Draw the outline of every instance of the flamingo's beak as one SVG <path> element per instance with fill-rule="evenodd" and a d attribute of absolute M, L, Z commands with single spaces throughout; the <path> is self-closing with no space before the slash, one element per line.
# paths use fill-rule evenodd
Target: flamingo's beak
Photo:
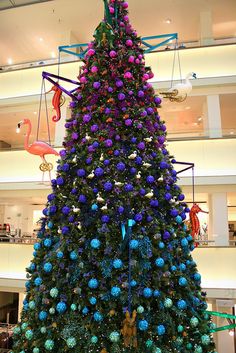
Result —
<path fill-rule="evenodd" d="M 23 121 L 21 121 L 17 124 L 16 133 L 20 133 L 20 128 L 23 123 Z"/>

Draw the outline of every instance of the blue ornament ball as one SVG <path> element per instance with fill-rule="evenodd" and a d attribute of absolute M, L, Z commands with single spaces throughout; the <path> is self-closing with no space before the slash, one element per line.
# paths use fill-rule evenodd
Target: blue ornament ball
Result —
<path fill-rule="evenodd" d="M 111 294 L 112 296 L 117 297 L 120 295 L 121 291 L 121 289 L 119 287 L 115 286 L 111 288 Z"/>
<path fill-rule="evenodd" d="M 112 342 L 118 342 L 120 338 L 120 336 L 119 332 L 115 331 L 114 331 L 110 333 L 109 338 L 111 341 Z"/>
<path fill-rule="evenodd" d="M 90 310 L 86 307 L 85 306 L 82 310 L 82 314 L 85 315 L 87 315 L 89 311 Z"/>
<path fill-rule="evenodd" d="M 194 280 L 196 281 L 200 281 L 201 279 L 201 275 L 199 273 L 195 273 L 194 276 Z"/>
<path fill-rule="evenodd" d="M 65 302 L 62 301 L 60 302 L 56 305 L 56 309 L 59 314 L 61 314 L 65 312 L 67 308 L 67 306 Z"/>
<path fill-rule="evenodd" d="M 132 281 L 130 283 L 131 287 L 135 287 L 137 284 L 138 283 L 134 280 L 130 280 Z"/>
<path fill-rule="evenodd" d="M 52 243 L 51 239 L 47 238 L 44 240 L 44 245 L 45 247 L 49 247 L 53 244 Z"/>
<path fill-rule="evenodd" d="M 159 297 L 160 295 L 161 294 L 159 290 L 154 290 L 153 295 L 155 297 Z"/>
<path fill-rule="evenodd" d="M 38 347 L 34 347 L 33 349 L 33 353 L 39 353 L 40 351 Z"/>
<path fill-rule="evenodd" d="M 118 259 L 115 259 L 113 262 L 113 267 L 116 269 L 120 269 L 123 265 L 123 264 L 122 260 Z"/>
<path fill-rule="evenodd" d="M 133 249 L 137 249 L 139 245 L 139 241 L 135 239 L 134 239 L 130 241 L 130 248 Z"/>
<path fill-rule="evenodd" d="M 78 258 L 78 253 L 75 251 L 71 251 L 70 254 L 70 259 L 73 260 L 79 259 Z"/>
<path fill-rule="evenodd" d="M 180 277 L 178 282 L 180 286 L 185 287 L 187 284 L 188 283 L 186 278 L 184 277 Z"/>
<path fill-rule="evenodd" d="M 97 322 L 99 322 L 103 320 L 103 316 L 98 310 L 96 313 L 95 311 L 93 318 L 94 316 L 94 320 Z"/>
<path fill-rule="evenodd" d="M 43 321 L 46 320 L 46 319 L 48 315 L 46 311 L 40 311 L 38 315 L 39 320 Z"/>
<path fill-rule="evenodd" d="M 89 301 L 91 305 L 95 305 L 97 303 L 97 299 L 95 297 L 91 297 L 89 300 Z"/>
<path fill-rule="evenodd" d="M 97 211 L 98 209 L 98 205 L 96 204 L 92 204 L 91 208 L 93 211 Z"/>
<path fill-rule="evenodd" d="M 139 330 L 144 331 L 146 331 L 147 330 L 149 325 L 147 321 L 145 320 L 140 320 L 138 324 L 138 326 Z"/>
<path fill-rule="evenodd" d="M 177 307 L 181 310 L 187 309 L 186 308 L 187 306 L 186 301 L 182 300 L 178 300 L 177 305 Z"/>
<path fill-rule="evenodd" d="M 101 244 L 100 240 L 99 240 L 95 238 L 91 240 L 90 245 L 93 249 L 98 249 L 99 248 Z"/>
<path fill-rule="evenodd" d="M 143 293 L 144 297 L 149 298 L 152 296 L 152 289 L 151 289 L 147 287 L 148 288 L 144 288 Z"/>
<path fill-rule="evenodd" d="M 94 289 L 96 289 L 98 286 L 98 280 L 94 278 L 93 278 L 89 280 L 88 284 L 89 288 Z"/>
<path fill-rule="evenodd" d="M 187 247 L 188 245 L 188 240 L 185 238 L 184 237 L 181 241 L 181 246 L 183 247 Z"/>
<path fill-rule="evenodd" d="M 157 328 L 157 334 L 160 336 L 165 334 L 166 330 L 164 325 L 158 325 Z"/>
<path fill-rule="evenodd" d="M 62 251 L 58 251 L 57 254 L 57 258 L 61 259 L 61 257 L 62 259 L 64 255 Z"/>
<path fill-rule="evenodd" d="M 48 263 L 45 263 L 43 267 L 44 271 L 48 273 L 51 272 L 51 271 L 53 267 L 51 263 L 50 262 L 46 262 Z"/>
<path fill-rule="evenodd" d="M 160 268 L 164 266 L 165 262 L 163 258 L 157 258 L 155 261 L 156 266 Z"/>
<path fill-rule="evenodd" d="M 163 242 L 159 242 L 158 245 L 159 248 L 161 249 L 165 248 L 165 244 Z"/>
<path fill-rule="evenodd" d="M 36 286 L 40 286 L 42 283 L 42 279 L 39 277 L 37 277 L 34 281 L 34 282 Z"/>

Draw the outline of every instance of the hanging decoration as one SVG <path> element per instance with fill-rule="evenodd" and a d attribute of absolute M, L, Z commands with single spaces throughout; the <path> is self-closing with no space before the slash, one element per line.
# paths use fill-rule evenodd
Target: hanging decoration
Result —
<path fill-rule="evenodd" d="M 205 211 L 200 208 L 198 204 L 194 203 L 190 211 L 190 218 L 191 230 L 191 234 L 193 238 L 193 239 L 197 240 L 197 238 L 200 232 L 200 222 L 198 216 L 196 215 L 200 212 L 208 214 L 210 212 Z M 195 245 L 197 245 L 196 243 Z"/>
<path fill-rule="evenodd" d="M 61 111 L 60 107 L 65 103 L 65 98 L 62 94 L 62 91 L 59 85 L 53 85 L 52 88 L 46 93 L 51 93 L 49 92 L 54 91 L 54 94 L 52 100 L 53 109 L 54 109 L 56 114 L 52 117 L 52 121 L 54 122 L 58 122 L 61 118 Z"/>
<path fill-rule="evenodd" d="M 192 85 L 190 81 L 191 78 L 197 79 L 196 73 L 192 72 L 191 71 L 186 77 L 184 82 L 174 84 L 168 91 L 160 92 L 160 93 L 163 97 L 168 99 L 172 102 L 181 102 L 185 101 L 187 97 L 192 90 Z"/>

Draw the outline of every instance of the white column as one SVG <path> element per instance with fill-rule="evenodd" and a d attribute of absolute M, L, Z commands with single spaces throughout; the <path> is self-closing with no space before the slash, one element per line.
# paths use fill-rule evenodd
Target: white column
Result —
<path fill-rule="evenodd" d="M 215 241 L 215 245 L 220 246 L 229 246 L 228 222 L 228 218 L 227 197 L 227 193 L 221 192 L 223 193 L 214 193 L 210 195 L 208 200 L 209 202 L 209 238 Z"/>
<path fill-rule="evenodd" d="M 210 45 L 214 44 L 213 34 L 212 27 L 212 15 L 211 11 L 205 11 L 200 13 L 200 45 L 203 46 Z"/>
<path fill-rule="evenodd" d="M 207 98 L 208 116 L 208 120 L 209 136 L 211 138 L 218 138 L 222 137 L 222 130 L 221 119 L 220 104 L 219 95 L 210 95 Z"/>
<path fill-rule="evenodd" d="M 20 321 L 21 312 L 23 307 L 23 301 L 25 298 L 25 293 L 21 292 L 19 292 L 19 298 L 18 313 L 18 321 Z"/>
<path fill-rule="evenodd" d="M 57 146 L 62 146 L 62 143 L 64 139 L 65 135 L 65 126 L 64 126 L 66 121 L 67 111 L 67 107 L 68 105 L 67 100 L 61 108 L 61 118 L 58 122 L 54 123 L 56 124 L 55 129 L 55 133 L 54 146 L 59 147 Z"/>

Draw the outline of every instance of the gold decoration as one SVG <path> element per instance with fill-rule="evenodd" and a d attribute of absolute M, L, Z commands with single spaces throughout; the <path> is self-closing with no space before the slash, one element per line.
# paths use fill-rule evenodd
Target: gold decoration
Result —
<path fill-rule="evenodd" d="M 137 312 L 134 310 L 131 318 L 129 311 L 126 311 L 126 317 L 124 321 L 123 319 L 123 327 L 121 331 L 124 341 L 124 346 L 127 347 L 132 347 L 137 348 L 138 344 L 137 341 L 137 337 L 136 318 Z"/>
<path fill-rule="evenodd" d="M 108 353 L 106 349 L 107 348 L 103 348 L 101 352 L 102 353 Z"/>
<path fill-rule="evenodd" d="M 50 171 L 54 168 L 53 167 L 52 163 L 41 163 L 39 167 L 39 169 L 43 172 Z"/>
<path fill-rule="evenodd" d="M 110 316 L 114 316 L 115 314 L 115 310 L 113 309 L 111 309 L 109 313 Z"/>

